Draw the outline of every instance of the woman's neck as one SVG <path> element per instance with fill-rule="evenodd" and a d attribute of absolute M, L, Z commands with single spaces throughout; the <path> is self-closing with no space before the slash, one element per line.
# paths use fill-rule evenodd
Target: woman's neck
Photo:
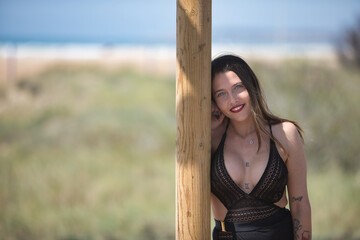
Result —
<path fill-rule="evenodd" d="M 230 121 L 230 126 L 233 130 L 234 133 L 238 136 L 242 138 L 246 138 L 248 136 L 252 134 L 256 131 L 255 122 L 253 118 L 248 118 L 248 119 L 244 121 L 238 122 L 231 120 Z"/>

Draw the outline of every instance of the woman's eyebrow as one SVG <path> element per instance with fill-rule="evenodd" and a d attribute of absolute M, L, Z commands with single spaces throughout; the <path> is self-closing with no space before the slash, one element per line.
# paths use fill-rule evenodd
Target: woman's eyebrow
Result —
<path fill-rule="evenodd" d="M 231 86 L 233 87 L 239 84 L 243 84 L 242 81 L 240 81 L 236 83 Z"/>
<path fill-rule="evenodd" d="M 213 93 L 216 94 L 218 92 L 223 91 L 223 89 L 218 89 L 220 90 L 217 90 Z"/>

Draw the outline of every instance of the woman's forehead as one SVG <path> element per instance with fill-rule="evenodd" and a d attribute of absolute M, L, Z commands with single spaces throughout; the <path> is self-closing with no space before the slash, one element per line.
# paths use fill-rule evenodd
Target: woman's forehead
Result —
<path fill-rule="evenodd" d="M 237 76 L 235 72 L 231 71 L 226 71 L 228 72 L 222 72 L 215 75 L 213 80 L 212 82 L 213 88 L 214 90 L 223 88 L 227 88 L 233 86 L 235 83 L 242 82 L 240 78 Z"/>

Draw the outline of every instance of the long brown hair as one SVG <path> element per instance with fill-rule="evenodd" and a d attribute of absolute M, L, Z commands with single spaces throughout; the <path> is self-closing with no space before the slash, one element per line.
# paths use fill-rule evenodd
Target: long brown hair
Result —
<path fill-rule="evenodd" d="M 281 143 L 264 127 L 268 124 L 276 124 L 284 122 L 289 122 L 293 123 L 296 127 L 300 135 L 303 142 L 304 142 L 303 135 L 303 131 L 299 125 L 299 124 L 294 121 L 278 117 L 271 113 L 263 96 L 261 87 L 257 78 L 255 74 L 246 62 L 241 58 L 237 56 L 233 55 L 224 55 L 218 57 L 212 61 L 211 68 L 211 80 L 213 80 L 216 74 L 220 73 L 224 73 L 229 71 L 233 71 L 241 80 L 247 90 L 249 94 L 252 106 L 252 114 L 254 118 L 255 124 L 256 134 L 259 142 L 258 151 L 260 150 L 261 146 L 261 142 L 260 131 L 264 132 L 267 135 L 272 139 L 288 154 Z"/>

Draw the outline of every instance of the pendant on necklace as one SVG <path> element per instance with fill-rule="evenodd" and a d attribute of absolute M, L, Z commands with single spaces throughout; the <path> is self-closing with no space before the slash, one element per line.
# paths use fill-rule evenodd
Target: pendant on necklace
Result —
<path fill-rule="evenodd" d="M 255 142 L 251 139 L 249 142 L 251 145 Z"/>

